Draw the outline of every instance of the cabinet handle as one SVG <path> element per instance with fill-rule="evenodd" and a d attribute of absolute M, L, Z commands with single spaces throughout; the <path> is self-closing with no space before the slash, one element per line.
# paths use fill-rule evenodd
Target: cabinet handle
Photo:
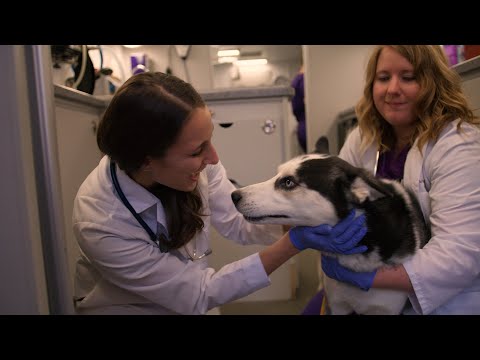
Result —
<path fill-rule="evenodd" d="M 276 126 L 275 122 L 273 120 L 267 119 L 264 123 L 262 127 L 263 130 L 265 134 L 269 135 L 275 132 Z"/>
<path fill-rule="evenodd" d="M 218 120 L 214 120 L 216 114 L 214 110 L 210 109 L 209 112 L 210 110 L 211 117 L 214 123 L 219 123 L 217 124 L 223 128 L 228 128 L 232 126 L 233 124 L 233 122 L 219 122 Z"/>

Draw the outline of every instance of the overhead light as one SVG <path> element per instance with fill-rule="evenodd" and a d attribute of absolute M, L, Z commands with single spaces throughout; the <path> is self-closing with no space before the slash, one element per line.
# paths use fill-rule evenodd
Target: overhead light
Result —
<path fill-rule="evenodd" d="M 268 63 L 267 59 L 263 58 L 259 58 L 257 59 L 253 59 L 237 60 L 236 63 L 238 65 L 264 65 Z"/>
<path fill-rule="evenodd" d="M 232 63 L 238 60 L 238 58 L 233 56 L 229 57 L 219 57 L 218 59 L 218 63 Z"/>
<path fill-rule="evenodd" d="M 229 50 L 220 50 L 217 52 L 217 56 L 220 57 L 227 57 L 238 56 L 240 55 L 240 51 L 237 49 L 233 49 Z"/>
<path fill-rule="evenodd" d="M 137 48 L 141 46 L 142 45 L 123 45 L 124 47 L 129 48 Z"/>

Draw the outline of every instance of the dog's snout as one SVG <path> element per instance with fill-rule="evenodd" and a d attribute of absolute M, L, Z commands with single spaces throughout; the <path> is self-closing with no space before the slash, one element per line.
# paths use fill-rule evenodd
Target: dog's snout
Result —
<path fill-rule="evenodd" d="M 234 204 L 237 205 L 240 200 L 241 200 L 242 196 L 240 192 L 241 191 L 236 190 L 232 192 L 231 197 Z"/>

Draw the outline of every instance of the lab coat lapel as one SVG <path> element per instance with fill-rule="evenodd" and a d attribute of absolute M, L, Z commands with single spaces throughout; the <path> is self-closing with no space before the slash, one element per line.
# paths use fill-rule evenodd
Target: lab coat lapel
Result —
<path fill-rule="evenodd" d="M 422 152 L 420 152 L 417 145 L 417 141 L 416 140 L 408 153 L 405 164 L 404 169 L 403 185 L 408 188 L 412 190 L 417 195 L 419 191 L 419 185 L 421 180 L 422 174 L 423 155 L 425 152 L 426 146 L 423 146 Z"/>
<path fill-rule="evenodd" d="M 374 146 L 370 146 L 366 151 L 363 157 L 363 162 L 362 167 L 372 172 L 373 175 L 375 175 L 377 170 L 378 152 L 376 147 Z"/>
<path fill-rule="evenodd" d="M 430 180 L 428 179 L 424 169 L 425 165 L 425 161 L 434 143 L 429 143 L 423 146 L 421 153 L 417 146 L 417 142 L 415 142 L 408 154 L 407 157 L 404 169 L 403 185 L 408 189 L 412 190 L 419 202 L 427 226 L 430 226 L 429 218 L 431 213 L 430 198 L 429 194 L 430 186 Z"/>
<path fill-rule="evenodd" d="M 410 188 L 417 193 L 420 191 L 429 191 L 431 185 L 428 176 L 425 171 L 425 163 L 435 143 L 430 141 L 422 147 L 422 151 L 420 152 L 417 145 L 417 141 L 416 140 L 408 154 L 407 157 L 404 170 L 404 176 L 403 185 Z"/>

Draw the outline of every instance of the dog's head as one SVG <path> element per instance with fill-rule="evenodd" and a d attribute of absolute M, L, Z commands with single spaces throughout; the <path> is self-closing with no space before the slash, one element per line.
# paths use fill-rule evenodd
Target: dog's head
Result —
<path fill-rule="evenodd" d="M 340 219 L 345 217 L 352 208 L 361 206 L 366 200 L 373 201 L 380 197 L 391 195 L 391 188 L 363 169 L 354 167 L 339 157 L 322 154 L 310 154 L 299 156 L 279 166 L 277 175 L 267 181 L 243 187 L 232 192 L 232 199 L 237 209 L 249 222 L 260 223 L 311 226 L 322 224 L 335 225 Z"/>

